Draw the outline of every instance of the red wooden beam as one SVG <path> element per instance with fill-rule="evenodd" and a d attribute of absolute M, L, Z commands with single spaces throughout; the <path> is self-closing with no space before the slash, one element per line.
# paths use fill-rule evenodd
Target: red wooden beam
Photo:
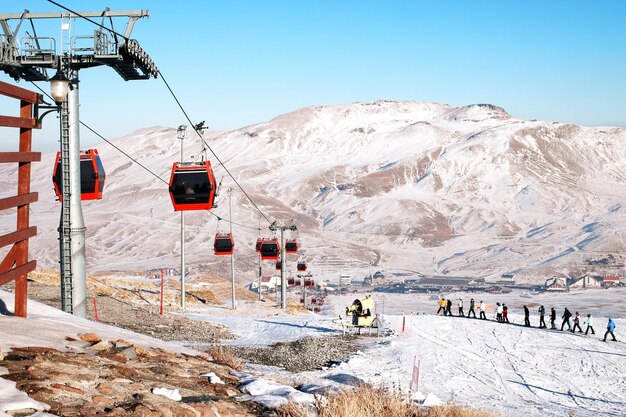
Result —
<path fill-rule="evenodd" d="M 41 160 L 41 152 L 0 152 L 0 163 L 25 162 L 36 162 Z"/>
<path fill-rule="evenodd" d="M 31 227 L 4 235 L 0 237 L 0 247 L 7 246 L 30 238 L 36 236 L 37 232 L 37 226 L 31 226 Z"/>
<path fill-rule="evenodd" d="M 0 115 L 0 126 L 8 127 L 23 128 L 36 128 L 36 120 L 33 118 L 25 118 L 9 116 L 4 116 Z"/>
<path fill-rule="evenodd" d="M 38 200 L 38 193 L 36 192 L 26 194 L 0 199 L 0 210 L 21 206 L 35 202 Z"/>
<path fill-rule="evenodd" d="M 4 273 L 0 274 L 0 286 L 19 278 L 26 275 L 36 269 L 36 262 L 37 261 L 33 260 L 25 264 L 12 269 Z"/>
<path fill-rule="evenodd" d="M 14 245 L 5 256 L 4 261 L 3 259 L 0 263 L 0 274 L 5 272 L 12 268 L 15 265 L 17 257 L 18 248 Z"/>
<path fill-rule="evenodd" d="M 39 103 L 41 95 L 32 91 L 28 90 L 0 81 L 0 94 L 9 97 L 30 102 L 31 103 Z"/>

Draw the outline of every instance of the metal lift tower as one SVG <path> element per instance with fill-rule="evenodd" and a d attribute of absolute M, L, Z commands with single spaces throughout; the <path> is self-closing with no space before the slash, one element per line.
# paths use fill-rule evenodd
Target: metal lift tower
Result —
<path fill-rule="evenodd" d="M 62 307 L 64 311 L 86 318 L 86 286 L 85 227 L 82 211 L 80 185 L 79 88 L 79 70 L 105 65 L 111 67 L 126 81 L 156 78 L 159 70 L 146 52 L 141 48 L 136 40 L 130 38 L 135 22 L 149 14 L 148 10 L 124 11 L 112 11 L 107 8 L 103 11 L 93 12 L 61 12 L 0 14 L 0 69 L 17 81 L 49 81 L 48 68 L 70 80 L 70 91 L 66 99 L 60 103 L 60 140 L 62 188 L 62 203 L 59 232 Z M 34 21 L 43 19 L 57 19 L 61 26 L 61 38 L 38 36 Z M 91 34 L 76 36 L 71 32 L 75 19 L 100 19 L 99 25 Z M 128 18 L 123 33 L 116 32 L 113 25 L 116 18 Z M 20 30 L 25 23 L 30 26 L 20 36 Z M 16 22 L 13 29 L 9 24 L 10 20 Z"/>

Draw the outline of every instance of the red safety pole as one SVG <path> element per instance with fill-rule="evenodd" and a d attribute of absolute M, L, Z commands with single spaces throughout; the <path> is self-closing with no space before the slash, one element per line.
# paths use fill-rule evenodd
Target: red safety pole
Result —
<path fill-rule="evenodd" d="M 402 321 L 402 333 L 404 333 L 405 329 L 406 316 L 405 316 L 403 312 L 402 316 L 403 314 Z"/>
<path fill-rule="evenodd" d="M 98 322 L 99 322 L 98 310 L 97 309 L 96 297 L 94 295 L 93 299 L 93 303 L 94 311 L 95 321 Z"/>
<path fill-rule="evenodd" d="M 164 271 L 165 270 L 161 269 L 161 274 L 160 293 L 160 313 L 162 316 L 163 312 L 163 308 L 164 294 Z"/>
<path fill-rule="evenodd" d="M 415 388 L 416 393 L 419 389 L 419 378 L 420 360 L 416 358 L 418 357 L 414 355 L 414 362 L 412 376 L 411 387 L 412 389 L 414 385 L 416 387 Z"/>

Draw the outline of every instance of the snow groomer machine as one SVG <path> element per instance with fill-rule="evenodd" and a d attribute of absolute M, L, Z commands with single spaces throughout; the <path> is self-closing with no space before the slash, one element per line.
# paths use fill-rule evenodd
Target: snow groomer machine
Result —
<path fill-rule="evenodd" d="M 356 299 L 350 306 L 346 307 L 345 314 L 351 318 L 351 322 L 342 322 L 344 333 L 348 330 L 352 332 L 352 330 L 361 334 L 361 329 L 365 328 L 369 329 L 370 334 L 372 329 L 376 329 L 378 333 L 379 322 L 378 315 L 375 314 L 375 301 L 370 295 L 365 298 L 361 299 Z"/>

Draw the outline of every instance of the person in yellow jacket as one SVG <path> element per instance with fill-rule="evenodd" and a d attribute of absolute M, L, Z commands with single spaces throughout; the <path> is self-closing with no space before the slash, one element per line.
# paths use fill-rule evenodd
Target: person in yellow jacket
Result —
<path fill-rule="evenodd" d="M 439 313 L 443 311 L 444 316 L 445 315 L 446 307 L 447 303 L 445 299 L 445 298 L 441 297 L 439 301 L 439 308 L 436 314 L 439 315 Z"/>

